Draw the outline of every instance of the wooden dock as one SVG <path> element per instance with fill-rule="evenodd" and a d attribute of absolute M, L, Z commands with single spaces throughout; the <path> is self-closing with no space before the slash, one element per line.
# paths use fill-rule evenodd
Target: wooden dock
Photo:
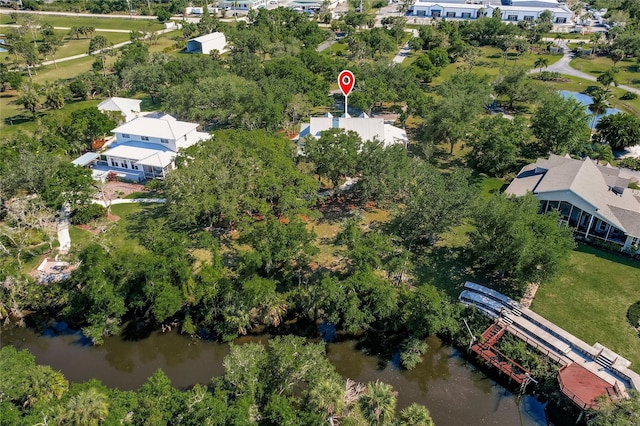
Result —
<path fill-rule="evenodd" d="M 482 335 L 481 341 L 471 346 L 471 350 L 485 361 L 498 369 L 502 373 L 520 385 L 527 382 L 530 375 L 529 371 L 522 366 L 499 351 L 494 346 L 504 334 L 507 331 L 505 325 L 498 321 L 491 325 Z"/>

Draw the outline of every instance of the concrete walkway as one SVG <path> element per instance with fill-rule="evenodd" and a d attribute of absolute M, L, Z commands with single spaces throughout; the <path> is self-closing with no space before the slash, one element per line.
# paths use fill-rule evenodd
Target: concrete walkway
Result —
<path fill-rule="evenodd" d="M 166 199 L 162 198 L 137 198 L 133 199 L 115 199 L 110 202 L 111 206 L 116 205 L 123 204 L 146 203 L 166 203 Z M 105 207 L 107 206 L 107 202 L 103 200 L 91 199 L 92 203 L 101 205 Z"/>
<path fill-rule="evenodd" d="M 69 232 L 69 228 L 70 224 L 69 219 L 69 209 L 67 205 L 64 205 L 61 210 L 61 216 L 58 220 L 57 224 L 57 228 L 59 245 L 59 254 L 67 254 L 71 247 L 71 240 Z"/>
<path fill-rule="evenodd" d="M 597 78 L 592 75 L 575 69 L 571 67 L 570 63 L 574 58 L 574 53 L 567 47 L 567 40 L 558 40 L 547 38 L 543 41 L 549 41 L 556 42 L 558 46 L 564 48 L 564 55 L 560 60 L 544 69 L 542 71 L 556 72 L 560 74 L 568 75 L 584 79 L 590 81 L 596 82 Z M 617 87 L 630 92 L 640 95 L 640 90 L 626 85 L 618 85 Z M 539 73 L 541 69 L 537 68 L 530 71 L 530 73 Z"/>
<path fill-rule="evenodd" d="M 409 55 L 410 51 L 409 43 L 408 42 L 403 45 L 398 53 L 393 59 L 392 62 L 395 63 L 402 63 L 406 58 Z M 407 29 L 404 31 L 412 33 L 412 37 L 418 37 L 419 35 L 419 31 L 415 29 Z"/>

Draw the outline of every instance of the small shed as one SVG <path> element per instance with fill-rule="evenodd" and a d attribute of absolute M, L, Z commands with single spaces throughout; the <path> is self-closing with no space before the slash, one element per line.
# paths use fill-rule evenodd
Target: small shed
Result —
<path fill-rule="evenodd" d="M 224 53 L 226 50 L 226 38 L 224 34 L 220 32 L 215 32 L 189 40 L 188 40 L 186 48 L 189 53 L 209 54 L 211 51 L 216 50 L 220 53 Z"/>

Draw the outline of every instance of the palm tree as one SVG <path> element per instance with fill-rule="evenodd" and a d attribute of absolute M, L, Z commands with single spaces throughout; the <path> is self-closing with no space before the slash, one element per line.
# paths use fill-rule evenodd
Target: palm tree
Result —
<path fill-rule="evenodd" d="M 625 54 L 624 50 L 620 49 L 615 49 L 610 52 L 610 57 L 613 62 L 614 68 L 615 68 L 618 62 L 624 59 L 625 55 Z"/>
<path fill-rule="evenodd" d="M 595 55 L 598 51 L 599 44 L 603 37 L 603 34 L 600 32 L 596 32 L 591 35 L 590 40 L 592 44 L 592 55 Z"/>
<path fill-rule="evenodd" d="M 98 425 L 108 415 L 109 411 L 108 397 L 93 387 L 79 393 L 75 396 L 71 397 L 66 405 L 67 410 L 64 416 L 72 425 Z"/>
<path fill-rule="evenodd" d="M 360 402 L 363 415 L 370 425 L 382 426 L 391 424 L 394 418 L 397 399 L 396 398 L 397 392 L 394 391 L 391 385 L 378 381 L 374 383 L 369 383 L 365 394 L 361 397 Z"/>
<path fill-rule="evenodd" d="M 544 68 L 545 70 L 548 66 L 549 61 L 548 58 L 544 57 L 539 57 L 536 61 L 534 65 L 535 68 L 539 68 L 540 70 L 540 75 L 542 72 Z"/>
<path fill-rule="evenodd" d="M 399 426 L 434 426 L 434 423 L 427 408 L 421 405 L 415 403 L 410 406 L 402 410 L 400 414 Z"/>
<path fill-rule="evenodd" d="M 611 163 L 614 158 L 610 145 L 601 143 L 594 143 L 592 146 L 593 152 L 591 153 L 591 157 L 596 160 L 599 165 L 600 162 L 607 163 Z"/>
<path fill-rule="evenodd" d="M 592 103 L 588 107 L 591 112 L 593 116 L 593 122 L 592 120 L 591 130 L 593 130 L 597 121 L 598 115 L 604 114 L 609 106 L 609 100 L 612 96 L 611 91 L 607 88 L 598 88 L 591 93 Z"/>

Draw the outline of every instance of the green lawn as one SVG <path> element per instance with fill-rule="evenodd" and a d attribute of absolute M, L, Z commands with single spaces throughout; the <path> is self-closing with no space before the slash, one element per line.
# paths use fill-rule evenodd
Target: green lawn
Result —
<path fill-rule="evenodd" d="M 142 30 L 146 31 L 163 29 L 163 25 L 153 19 L 145 20 L 122 18 L 101 18 L 74 16 L 71 14 L 68 16 L 36 16 L 39 25 L 50 24 L 55 27 L 91 26 L 95 28 L 127 30 Z M 0 24 L 16 24 L 9 15 L 0 15 Z M 18 19 L 18 25 L 22 21 Z"/>
<path fill-rule="evenodd" d="M 88 53 L 90 41 L 92 41 L 88 38 L 82 38 L 78 39 L 74 38 L 65 38 L 65 44 L 59 48 L 59 49 L 56 53 L 56 59 Z M 110 43 L 117 44 L 130 40 L 130 35 L 126 33 L 97 32 L 96 34 L 105 36 Z M 66 32 L 62 31 L 61 33 L 66 36 Z"/>
<path fill-rule="evenodd" d="M 0 132 L 3 137 L 9 137 L 18 131 L 33 132 L 37 127 L 37 122 L 30 113 L 26 112 L 21 106 L 15 104 L 16 96 L 15 91 L 6 91 L 0 98 Z M 102 99 L 90 100 L 84 101 L 80 101 L 68 103 L 64 106 L 63 111 L 69 112 L 97 105 Z M 37 114 L 47 114 L 49 110 L 43 110 Z"/>
<path fill-rule="evenodd" d="M 572 60 L 570 64 L 575 69 L 597 76 L 612 68 L 613 63 L 609 58 L 602 56 L 584 56 L 573 60 Z M 618 63 L 617 67 L 619 71 L 617 75 L 618 83 L 640 89 L 640 66 L 637 62 L 629 60 L 625 60 Z"/>
<path fill-rule="evenodd" d="M 103 234 L 104 241 L 109 245 L 115 247 L 121 247 L 125 246 L 133 247 L 133 251 L 145 249 L 138 244 L 136 237 L 137 233 L 134 229 L 141 221 L 137 219 L 144 217 L 154 217 L 161 216 L 165 205 L 154 203 L 147 204 L 135 203 L 130 204 L 120 204 L 111 206 L 111 213 L 120 218 L 117 222 L 112 222 L 107 232 Z"/>
<path fill-rule="evenodd" d="M 640 299 L 640 262 L 585 246 L 581 246 L 571 254 L 569 263 L 563 275 L 556 280 L 540 287 L 531 309 L 590 344 L 598 342 L 615 351 L 632 362 L 631 368 L 640 373 L 640 338 L 627 322 L 626 315 L 629 306 Z"/>
<path fill-rule="evenodd" d="M 492 47 L 481 47 L 481 55 L 477 60 L 472 72 L 480 74 L 487 74 L 492 76 L 496 76 L 505 72 L 516 66 L 522 66 L 533 69 L 536 60 L 542 57 L 548 59 L 548 65 L 555 63 L 563 56 L 561 55 L 539 54 L 534 52 L 525 54 L 519 57 L 512 51 L 507 55 L 506 62 L 500 49 Z M 464 62 L 458 62 L 450 64 L 442 70 L 441 75 L 433 80 L 432 85 L 438 85 L 445 81 L 452 75 L 456 73 L 459 67 L 465 66 Z"/>

